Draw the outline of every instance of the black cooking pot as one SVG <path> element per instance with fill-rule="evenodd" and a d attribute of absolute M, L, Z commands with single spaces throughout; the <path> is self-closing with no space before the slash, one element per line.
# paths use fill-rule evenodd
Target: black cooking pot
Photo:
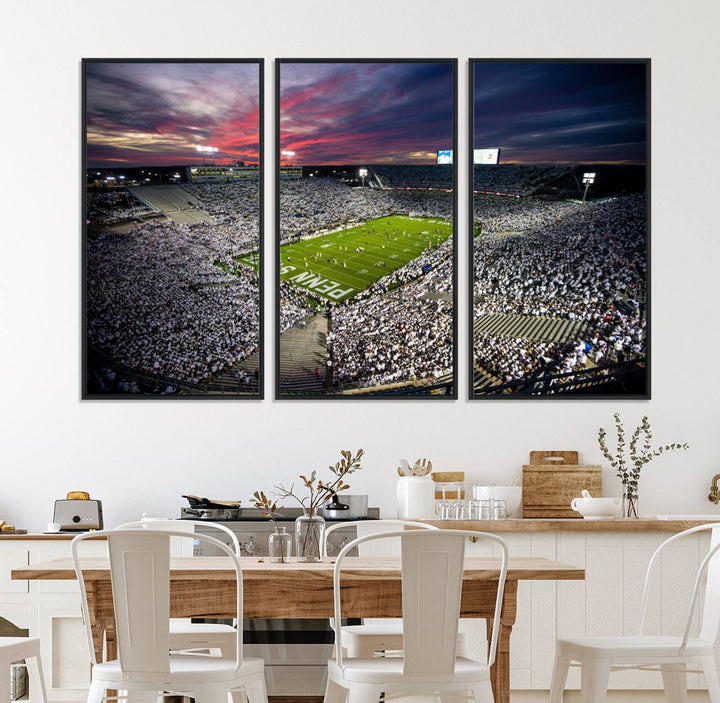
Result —
<path fill-rule="evenodd" d="M 196 519 L 211 520 L 238 520 L 241 514 L 240 501 L 221 501 L 213 500 L 192 495 L 183 495 L 188 501 L 191 507 L 182 507 L 182 517 L 191 517 Z"/>
<path fill-rule="evenodd" d="M 241 508 L 206 508 L 182 507 L 181 512 L 182 518 L 190 518 L 209 521 L 218 520 L 226 521 L 231 520 L 240 520 Z"/>

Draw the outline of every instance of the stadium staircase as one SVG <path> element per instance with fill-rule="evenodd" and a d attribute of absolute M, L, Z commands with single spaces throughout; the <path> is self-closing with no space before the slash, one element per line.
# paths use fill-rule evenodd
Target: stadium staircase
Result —
<path fill-rule="evenodd" d="M 307 317 L 304 326 L 296 326 L 289 329 L 280 336 L 280 392 L 292 394 L 317 393 L 322 391 L 325 379 L 327 344 L 326 345 L 327 319 L 322 315 Z M 315 373 L 315 369 L 319 369 L 319 378 Z"/>
<path fill-rule="evenodd" d="M 260 356 L 259 351 L 255 351 L 243 360 L 231 366 L 220 375 L 204 386 L 207 392 L 229 394 L 237 393 L 239 388 L 246 392 L 257 393 L 258 389 L 258 382 L 255 378 L 255 373 L 260 367 Z M 243 383 L 239 385 L 238 378 L 238 374 L 242 370 L 250 379 L 250 383 Z"/>
<path fill-rule="evenodd" d="M 481 390 L 502 384 L 502 380 L 493 375 L 487 370 L 477 364 L 474 364 L 473 375 L 473 388 L 476 390 Z"/>
<path fill-rule="evenodd" d="M 569 340 L 581 338 L 587 327 L 587 322 L 546 316 L 540 316 L 498 313 L 491 313 L 475 319 L 474 331 L 496 336 L 518 338 L 539 341 L 554 342 L 562 344 Z"/>

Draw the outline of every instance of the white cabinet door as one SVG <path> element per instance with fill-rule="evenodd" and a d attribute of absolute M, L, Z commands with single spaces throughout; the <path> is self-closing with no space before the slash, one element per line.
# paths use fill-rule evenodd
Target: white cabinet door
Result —
<path fill-rule="evenodd" d="M 0 541 L 0 594 L 28 594 L 28 581 L 13 581 L 10 576 L 12 569 L 29 565 L 29 549 L 27 543 L 23 540 L 9 539 L 5 541 Z"/>
<path fill-rule="evenodd" d="M 41 639 L 41 652 L 49 702 L 75 702 L 80 703 L 86 700 L 90 679 L 90 659 L 78 596 L 73 594 L 41 594 L 36 596 L 35 617 L 31 633 Z"/>

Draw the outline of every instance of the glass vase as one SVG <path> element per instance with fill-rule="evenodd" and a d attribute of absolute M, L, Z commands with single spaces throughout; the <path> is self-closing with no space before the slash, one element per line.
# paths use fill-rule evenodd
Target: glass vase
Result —
<path fill-rule="evenodd" d="M 324 536 L 325 520 L 311 509 L 305 509 L 303 514 L 296 519 L 295 526 L 296 552 L 296 558 L 298 562 L 321 562 L 322 554 L 321 544 Z"/>
<path fill-rule="evenodd" d="M 639 498 L 637 494 L 626 494 L 623 495 L 622 507 L 623 507 L 622 517 L 627 518 L 639 518 Z"/>
<path fill-rule="evenodd" d="M 270 563 L 285 563 L 290 562 L 292 547 L 292 536 L 286 532 L 286 526 L 275 526 L 274 532 L 270 534 L 268 539 L 269 559 Z"/>

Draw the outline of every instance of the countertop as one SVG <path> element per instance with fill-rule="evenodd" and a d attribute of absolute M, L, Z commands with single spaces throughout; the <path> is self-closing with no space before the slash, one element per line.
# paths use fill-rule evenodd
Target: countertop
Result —
<path fill-rule="evenodd" d="M 660 519 L 656 517 L 596 519 L 569 518 L 561 519 L 536 519 L 476 520 L 435 520 L 421 519 L 417 521 L 448 529 L 462 529 L 495 532 L 667 532 L 679 532 L 691 527 L 720 521 L 720 513 L 717 518 L 709 516 L 680 516 Z M 27 532 L 27 534 L 0 534 L 0 539 L 9 540 L 17 539 L 46 540 L 71 540 L 75 535 L 71 533 L 48 534 Z"/>
<path fill-rule="evenodd" d="M 660 519 L 656 517 L 595 519 L 571 518 L 556 518 L 542 519 L 538 518 L 495 520 L 419 520 L 422 522 L 446 529 L 463 529 L 496 532 L 680 532 L 692 527 L 720 521 L 720 513 L 717 518 L 704 516 L 684 516 L 680 519 Z"/>

